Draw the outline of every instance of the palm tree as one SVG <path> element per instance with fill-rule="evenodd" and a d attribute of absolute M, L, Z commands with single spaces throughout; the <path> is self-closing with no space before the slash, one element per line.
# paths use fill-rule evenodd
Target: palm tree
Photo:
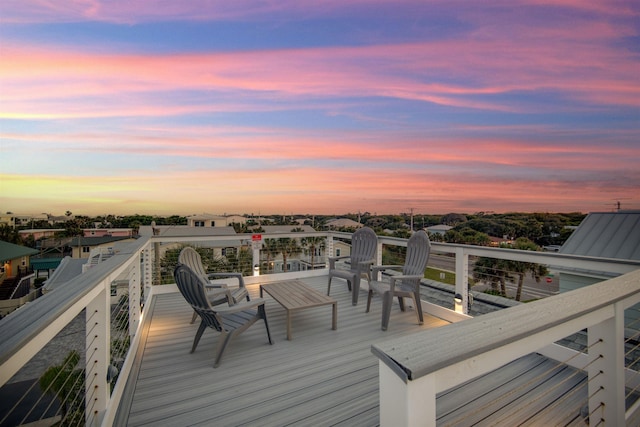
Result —
<path fill-rule="evenodd" d="M 505 283 L 507 280 L 511 281 L 515 279 L 512 273 L 517 277 L 517 287 L 515 299 L 519 301 L 521 300 L 524 278 L 528 274 L 538 282 L 548 273 L 547 267 L 543 265 L 534 263 L 519 261 L 503 260 L 494 258 L 480 257 L 477 261 L 474 268 L 474 276 L 477 280 L 481 280 L 490 283 L 493 290 L 498 290 L 498 285 L 500 285 L 500 293 L 506 297 L 506 287 Z M 526 238 L 521 237 L 516 240 L 513 245 L 504 245 L 501 247 L 523 250 L 539 250 L 539 247 L 533 242 Z"/>
<path fill-rule="evenodd" d="M 287 262 L 287 258 L 292 255 L 300 253 L 302 249 L 298 244 L 297 239 L 291 238 L 279 238 L 278 243 L 283 256 L 283 272 L 288 272 Z"/>
<path fill-rule="evenodd" d="M 512 271 L 517 275 L 518 279 L 516 296 L 516 300 L 520 302 L 525 275 L 529 274 L 533 278 L 539 283 L 542 277 L 549 273 L 546 266 L 540 264 L 518 261 L 508 261 L 511 272 Z M 523 237 L 517 238 L 511 248 L 522 250 L 532 250 L 536 251 L 540 249 L 535 243 L 528 239 Z"/>
<path fill-rule="evenodd" d="M 267 270 L 268 272 L 271 266 L 271 261 L 281 252 L 279 244 L 277 240 L 272 238 L 268 238 L 264 240 L 263 250 L 266 254 L 267 258 Z"/>
<path fill-rule="evenodd" d="M 475 264 L 473 272 L 473 276 L 476 280 L 483 281 L 490 284 L 493 292 L 499 293 L 502 296 L 507 296 L 506 289 L 506 281 L 512 279 L 512 278 L 506 265 L 507 260 L 485 257 L 479 257 Z"/>
<path fill-rule="evenodd" d="M 316 249 L 324 250 L 325 238 L 318 236 L 314 237 L 306 237 L 301 239 L 301 246 L 304 248 L 308 248 L 308 252 L 310 252 L 311 256 L 311 268 L 313 269 L 315 265 L 315 257 Z"/>

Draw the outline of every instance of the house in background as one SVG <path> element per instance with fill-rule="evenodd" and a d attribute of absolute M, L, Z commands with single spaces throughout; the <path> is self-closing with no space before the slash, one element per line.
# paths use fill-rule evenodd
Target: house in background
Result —
<path fill-rule="evenodd" d="M 18 233 L 22 240 L 26 240 L 31 235 L 35 241 L 45 238 L 50 238 L 54 237 L 56 233 L 63 232 L 66 230 L 64 229 L 29 229 L 25 230 L 19 230 Z"/>
<path fill-rule="evenodd" d="M 76 259 L 89 258 L 92 251 L 98 249 L 104 252 L 109 252 L 109 250 L 113 248 L 113 244 L 120 241 L 133 240 L 131 237 L 114 237 L 110 236 L 96 237 L 83 237 L 79 236 L 73 238 L 68 244 L 68 246 L 71 250 L 71 257 Z"/>
<path fill-rule="evenodd" d="M 36 291 L 32 292 L 31 279 L 28 273 L 30 272 L 30 257 L 40 251 L 27 247 L 13 244 L 8 242 L 0 241 L 0 317 L 9 313 L 26 303 L 36 298 Z"/>
<path fill-rule="evenodd" d="M 204 213 L 197 215 L 192 215 L 187 217 L 187 226 L 192 227 L 227 227 L 234 223 L 240 224 L 244 224 L 248 221 L 244 216 L 238 215 L 215 215 Z"/>
<path fill-rule="evenodd" d="M 31 223 L 38 221 L 48 221 L 49 217 L 46 213 L 38 214 L 16 214 L 12 212 L 7 212 L 0 215 L 0 225 L 6 225 L 12 228 L 23 226 L 27 226 Z"/>
<path fill-rule="evenodd" d="M 83 237 L 105 237 L 107 236 L 112 237 L 133 237 L 133 228 L 90 228 L 88 229 L 83 229 Z"/>
<path fill-rule="evenodd" d="M 429 226 L 431 227 L 426 227 L 425 230 L 426 231 L 430 234 L 438 234 L 442 236 L 444 236 L 445 235 L 447 231 L 451 230 L 453 227 L 448 225 L 442 224 L 438 224 L 440 225 Z"/>
<path fill-rule="evenodd" d="M 327 229 L 334 230 L 346 228 L 347 229 L 357 229 L 363 227 L 363 224 L 353 220 L 346 218 L 340 218 L 336 219 L 330 220 L 323 225 Z"/>
<path fill-rule="evenodd" d="M 153 236 L 175 237 L 192 236 L 204 237 L 208 236 L 212 237 L 221 236 L 233 236 L 237 234 L 232 226 L 226 226 L 218 225 L 203 227 L 205 226 L 175 225 L 144 225 L 139 228 L 138 233 L 140 237 Z M 193 246 L 212 249 L 212 257 L 215 259 L 225 255 L 232 250 L 235 254 L 240 247 L 249 247 L 251 243 L 250 240 L 243 241 L 239 236 L 238 239 L 222 240 L 200 241 L 194 242 L 185 241 L 177 243 L 160 243 L 158 249 L 158 257 L 163 258 L 168 250 L 176 249 L 186 244 Z"/>
<path fill-rule="evenodd" d="M 1 271 L 0 275 L 0 279 L 4 279 L 13 278 L 27 272 L 30 266 L 30 256 L 40 253 L 35 249 L 6 242 L 0 240 L 0 267 Z"/>
<path fill-rule="evenodd" d="M 590 213 L 557 252 L 566 254 L 640 261 L 640 211 L 619 211 L 615 212 Z M 560 292 L 565 292 L 599 282 L 610 278 L 612 276 L 592 271 L 564 270 L 560 271 Z"/>

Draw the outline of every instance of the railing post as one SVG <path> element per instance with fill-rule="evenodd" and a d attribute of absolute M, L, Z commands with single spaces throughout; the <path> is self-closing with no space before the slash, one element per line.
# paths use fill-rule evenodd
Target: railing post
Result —
<path fill-rule="evenodd" d="M 104 282 L 102 291 L 86 306 L 86 344 L 85 397 L 85 418 L 87 427 L 99 425 L 109 402 L 110 390 L 107 380 L 107 373 L 110 356 L 110 282 Z"/>
<path fill-rule="evenodd" d="M 262 245 L 262 241 L 261 239 L 258 243 L 254 242 L 252 242 L 252 260 L 253 272 L 253 276 L 259 276 L 260 274 L 260 249 Z"/>
<path fill-rule="evenodd" d="M 152 255 L 149 244 L 148 246 L 147 244 L 143 250 L 144 274 L 143 282 L 144 288 L 144 294 L 142 297 L 146 299 L 146 296 L 149 295 L 150 291 L 153 281 L 153 270 Z"/>
<path fill-rule="evenodd" d="M 455 248 L 455 268 L 456 272 L 455 289 L 455 302 L 454 300 L 455 311 L 464 314 L 468 314 L 468 274 L 469 254 L 462 248 Z"/>
<path fill-rule="evenodd" d="M 589 425 L 609 425 L 618 426 L 625 425 L 625 366 L 624 343 L 624 310 L 621 303 L 615 303 L 613 307 L 613 317 L 588 328 L 588 344 L 589 363 L 588 371 Z"/>
<path fill-rule="evenodd" d="M 376 252 L 376 265 L 382 265 L 382 263 L 383 245 L 379 238 L 378 240 Z M 378 271 L 376 277 L 371 277 L 372 280 L 376 281 L 381 280 L 381 273 L 382 272 Z"/>
<path fill-rule="evenodd" d="M 153 254 L 154 261 L 154 279 L 153 285 L 159 285 L 162 283 L 161 270 L 160 244 L 159 241 L 154 241 L 154 256 Z"/>
<path fill-rule="evenodd" d="M 140 255 L 138 254 L 135 258 L 134 264 L 130 270 L 128 279 L 129 285 L 129 335 L 133 336 L 138 327 L 141 315 L 141 312 L 140 278 L 141 269 L 140 264 Z"/>
<path fill-rule="evenodd" d="M 330 257 L 334 257 L 334 243 L 333 236 L 332 234 L 328 234 L 326 238 L 326 268 L 329 268 L 329 262 L 328 258 Z"/>
<path fill-rule="evenodd" d="M 379 361 L 379 391 L 380 425 L 386 427 L 404 426 L 409 427 L 436 427 L 436 389 L 433 374 L 422 377 L 417 381 L 410 380 L 406 383 L 382 361 Z"/>

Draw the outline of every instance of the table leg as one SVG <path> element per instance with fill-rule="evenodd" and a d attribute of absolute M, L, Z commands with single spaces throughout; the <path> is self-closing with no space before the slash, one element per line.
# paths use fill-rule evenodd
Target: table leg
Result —
<path fill-rule="evenodd" d="M 333 330 L 337 330 L 337 302 L 333 302 L 335 303 L 332 303 L 332 328 Z"/>

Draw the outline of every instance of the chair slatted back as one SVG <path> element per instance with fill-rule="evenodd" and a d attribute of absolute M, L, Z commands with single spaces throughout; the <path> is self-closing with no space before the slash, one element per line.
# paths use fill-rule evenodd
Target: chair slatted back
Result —
<path fill-rule="evenodd" d="M 409 239 L 407 243 L 407 248 L 404 266 L 402 270 L 404 275 L 418 275 L 423 276 L 426 268 L 431 248 L 430 241 L 427 234 L 423 229 L 414 233 Z M 414 282 L 409 282 L 406 285 L 414 286 Z"/>
<path fill-rule="evenodd" d="M 363 227 L 353 233 L 352 240 L 351 255 L 350 253 L 352 269 L 353 267 L 354 269 L 358 262 L 367 261 L 376 258 L 377 246 L 377 236 L 371 228 L 367 227 Z"/>
<path fill-rule="evenodd" d="M 188 266 L 183 264 L 178 264 L 174 271 L 174 278 L 179 290 L 185 299 L 208 326 L 220 331 L 222 330 L 222 325 L 220 320 L 215 312 L 211 307 L 206 294 L 205 288 L 206 282 Z"/>
<path fill-rule="evenodd" d="M 178 263 L 186 265 L 196 274 L 200 276 L 204 279 L 208 278 L 207 277 L 207 273 L 204 268 L 200 254 L 192 247 L 186 245 L 181 251 L 178 258 Z"/>

